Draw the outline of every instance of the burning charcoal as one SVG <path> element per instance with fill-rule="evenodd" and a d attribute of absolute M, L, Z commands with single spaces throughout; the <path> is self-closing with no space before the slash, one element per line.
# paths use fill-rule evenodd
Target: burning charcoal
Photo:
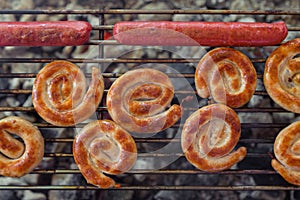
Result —
<path fill-rule="evenodd" d="M 12 97 L 8 97 L 7 100 L 7 104 L 12 107 L 16 107 L 20 105 L 20 102 L 18 101 L 16 101 L 18 100 Z"/>
<path fill-rule="evenodd" d="M 238 200 L 238 195 L 231 191 L 217 191 L 219 192 L 213 191 L 167 191 L 159 191 L 154 197 L 155 200 L 172 200 L 183 199 L 187 200 L 202 199 L 213 199 L 232 200 Z"/>
<path fill-rule="evenodd" d="M 188 199 L 188 196 L 185 195 L 184 197 L 181 197 L 179 193 L 180 193 L 182 192 L 177 193 L 177 192 L 175 193 L 171 191 L 161 191 L 157 193 L 154 197 L 155 200 L 171 200 L 184 199 Z"/>
<path fill-rule="evenodd" d="M 300 192 L 298 191 L 291 191 L 290 196 L 290 200 L 296 200 L 300 199 Z"/>
<path fill-rule="evenodd" d="M 230 1 L 222 0 L 207 0 L 206 2 L 206 6 L 210 9 L 225 9 L 229 7 L 230 3 Z"/>
<path fill-rule="evenodd" d="M 41 175 L 37 174 L 29 174 L 29 175 L 21 177 L 20 179 L 29 185 L 36 185 L 38 182 L 39 176 Z"/>
<path fill-rule="evenodd" d="M 46 200 L 47 198 L 45 194 L 41 193 L 33 192 L 29 190 L 25 190 L 22 199 L 27 200 L 27 199 L 30 200 Z"/>
<path fill-rule="evenodd" d="M 252 191 L 251 194 L 251 198 L 254 200 L 281 200 L 286 198 L 286 193 L 282 191 L 271 191 L 273 192 L 267 191 Z"/>
<path fill-rule="evenodd" d="M 256 20 L 254 18 L 250 17 L 243 17 L 245 18 L 241 18 L 236 21 L 240 22 L 256 22 Z"/>
<path fill-rule="evenodd" d="M 6 200 L 16 200 L 17 198 L 16 193 L 12 190 L 1 190 L 0 193 L 1 198 L 2 198 Z"/>
<path fill-rule="evenodd" d="M 271 114 L 269 113 L 257 113 L 254 115 L 251 113 L 238 113 L 241 123 L 255 123 L 260 122 L 269 123 L 273 123 L 273 119 Z M 276 130 L 278 129 L 266 128 L 257 128 L 253 127 L 255 128 L 251 128 L 252 133 L 254 138 L 266 138 L 270 137 L 267 135 L 273 135 L 275 129 Z"/>
<path fill-rule="evenodd" d="M 207 8 L 205 7 L 206 1 L 206 0 L 189 1 L 183 0 L 172 0 L 174 1 L 170 1 L 176 9 L 183 9 L 181 8 L 188 9 L 192 9 Z"/>
<path fill-rule="evenodd" d="M 0 190 L 0 195 L 1 199 L 10 200 L 14 200 L 19 198 L 17 197 L 24 194 L 24 191 L 20 190 L 19 191 L 17 194 L 16 191 L 10 190 Z M 0 177 L 0 185 L 15 185 L 19 186 L 22 185 L 26 185 L 26 183 L 19 179 L 7 177 Z"/>
<path fill-rule="evenodd" d="M 146 162 L 150 160 L 146 159 L 148 160 L 144 159 L 137 159 L 136 164 L 135 163 L 134 169 L 154 169 L 154 163 L 152 162 Z M 135 174 L 134 176 L 137 181 L 142 182 L 147 178 L 147 176 L 142 174 Z"/>
<path fill-rule="evenodd" d="M 89 199 L 93 199 L 95 195 L 96 190 L 53 190 L 49 192 L 49 200 L 65 199 L 68 200 Z M 81 175 L 77 174 L 64 174 L 60 175 L 54 175 L 52 182 L 53 185 L 82 185 L 84 180 Z"/>
<path fill-rule="evenodd" d="M 192 21 L 196 16 L 191 15 L 187 15 L 175 14 L 173 17 L 173 21 Z"/>
<path fill-rule="evenodd" d="M 295 113 L 286 113 L 282 112 L 284 113 L 273 113 L 273 116 L 274 122 L 281 123 L 289 123 L 293 121 L 296 121 L 295 117 Z"/>
<path fill-rule="evenodd" d="M 121 200 L 119 199 L 125 200 L 129 200 L 133 199 L 134 191 L 124 191 L 120 190 L 122 191 L 106 190 L 108 191 L 104 191 L 102 195 L 101 193 L 101 199 L 106 200 L 106 199 L 113 200 Z"/>
<path fill-rule="evenodd" d="M 153 10 L 158 9 L 162 10 L 167 9 L 165 10 L 170 9 L 170 6 L 166 3 L 161 1 L 157 1 L 146 5 L 139 9 L 148 10 Z M 139 14 L 137 18 L 141 20 L 169 20 L 171 19 L 171 15 L 161 15 L 151 14 L 147 15 Z"/>
<path fill-rule="evenodd" d="M 32 15 L 22 15 L 20 19 L 20 21 L 24 22 L 25 21 L 33 21 L 34 20 L 34 16 Z"/>

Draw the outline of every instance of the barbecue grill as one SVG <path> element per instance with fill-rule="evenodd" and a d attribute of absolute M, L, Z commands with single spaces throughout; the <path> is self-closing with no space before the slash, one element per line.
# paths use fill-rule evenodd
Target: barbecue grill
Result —
<path fill-rule="evenodd" d="M 242 135 L 238 145 L 246 146 L 248 150 L 245 160 L 241 161 L 236 168 L 220 172 L 209 173 L 198 170 L 192 167 L 185 158 L 180 149 L 176 152 L 172 153 L 157 153 L 147 152 L 137 156 L 140 157 L 160 157 L 165 158 L 173 156 L 179 157 L 171 165 L 161 169 L 134 169 L 119 176 L 111 176 L 118 182 L 122 187 L 106 189 L 104 190 L 131 190 L 138 191 L 142 190 L 199 191 L 256 191 L 260 190 L 269 191 L 289 191 L 300 190 L 300 187 L 291 185 L 284 181 L 271 167 L 270 163 L 273 156 L 272 151 L 264 151 L 256 146 L 272 146 L 272 145 L 279 130 L 287 126 L 290 122 L 285 122 L 265 123 L 264 121 L 250 122 L 246 121 L 242 123 Z M 286 11 L 278 10 L 165 10 L 137 10 L 113 9 L 111 10 L 1 10 L 0 14 L 10 14 L 19 15 L 23 14 L 36 15 L 41 15 L 45 14 L 52 15 L 64 14 L 69 15 L 96 15 L 99 19 L 99 25 L 93 25 L 93 32 L 99 34 L 99 39 L 90 40 L 86 45 L 93 47 L 99 47 L 99 54 L 97 58 L 69 58 L 63 59 L 80 65 L 90 63 L 101 66 L 107 66 L 111 64 L 156 64 L 173 64 L 180 63 L 183 67 L 187 64 L 193 63 L 195 67 L 200 58 L 135 58 L 107 58 L 103 57 L 106 46 L 119 45 L 116 40 L 104 40 L 104 31 L 111 31 L 114 24 L 105 24 L 105 15 L 120 15 L 155 14 L 159 15 L 172 14 L 177 14 L 188 15 L 193 14 L 200 15 L 204 14 L 211 15 L 276 15 L 281 16 L 300 15 L 300 11 L 290 10 Z M 193 183 L 181 185 L 173 183 L 163 185 L 159 183 L 145 184 L 135 184 L 123 182 L 123 177 L 132 177 L 136 175 L 153 176 L 164 178 L 175 176 L 184 176 L 188 177 L 200 175 L 205 176 L 217 175 L 219 179 L 225 179 L 229 176 L 243 176 L 247 175 L 270 181 L 268 184 L 266 181 L 257 181 L 255 185 L 222 185 L 218 184 L 212 185 L 198 185 Z M 82 184 L 74 185 L 53 185 L 49 184 L 37 185 L 0 185 L 0 190 L 32 190 L 36 191 L 65 190 L 95 190 L 99 191 L 103 190 L 91 185 L 87 184 L 82 176 Z M 180 144 L 180 138 L 173 138 L 163 134 L 147 138 L 134 138 L 138 146 L 143 144 L 158 145 L 162 146 L 171 143 Z M 245 113 L 252 115 L 256 115 L 260 113 L 290 113 L 276 105 L 269 107 L 251 107 L 247 105 L 240 108 L 234 109 L 238 114 Z M 41 165 L 28 175 L 39 174 L 48 177 L 58 174 L 81 174 L 78 169 L 52 168 L 42 167 L 45 165 Z M 39 63 L 43 65 L 60 58 L 6 58 L 1 55 L 0 64 L 9 63 Z M 73 141 L 73 137 L 76 132 L 74 127 L 66 128 L 73 136 L 66 138 L 54 137 L 49 134 L 44 134 L 46 145 L 57 143 L 71 147 Z M 21 112 L 35 114 L 35 109 L 32 107 L 13 107 L 3 104 L 0 108 L 0 112 Z M 16 78 L 20 79 L 27 78 L 34 79 L 37 73 L 27 73 L 0 73 L 0 79 Z M 32 89 L 1 89 L 0 94 L 9 96 L 24 95 L 31 95 Z M 71 151 L 66 152 L 45 152 L 44 159 L 51 158 L 55 160 L 64 159 L 74 157 Z M 43 132 L 49 130 L 62 128 L 42 121 L 33 123 Z M 193 81 L 194 73 L 184 73 L 180 74 L 168 73 L 170 77 L 176 79 L 185 79 Z M 248 132 L 252 129 L 266 129 L 267 132 L 265 137 L 261 137 L 263 133 L 259 137 L 255 137 Z M 263 66 L 267 57 L 252 57 L 251 60 L 255 66 Z M 105 104 L 101 103 L 97 110 L 97 115 L 103 118 L 107 115 L 107 109 Z M 110 72 L 104 72 L 103 75 L 105 79 L 113 80 L 123 74 L 122 73 Z M 254 95 L 262 96 L 272 101 L 265 90 L 256 90 Z M 175 94 L 184 95 L 195 95 L 195 92 L 183 90 L 177 90 Z M 170 129 L 180 129 L 185 121 L 181 121 Z M 300 31 L 300 27 L 288 27 L 289 32 L 293 32 Z M 258 78 L 261 83 L 263 75 L 262 71 L 258 71 Z M 176 163 L 186 163 L 187 168 L 182 168 L 183 165 L 176 165 Z M 205 104 L 211 104 L 211 99 L 204 99 Z M 197 109 L 186 107 L 187 111 L 191 112 Z M 252 48 L 241 47 L 246 52 Z M 86 124 L 82 123 L 75 127 L 81 127 Z M 105 87 L 105 96 L 109 88 Z"/>

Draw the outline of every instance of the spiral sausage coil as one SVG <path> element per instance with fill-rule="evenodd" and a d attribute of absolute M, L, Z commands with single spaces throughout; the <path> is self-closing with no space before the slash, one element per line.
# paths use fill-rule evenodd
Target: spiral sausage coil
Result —
<path fill-rule="evenodd" d="M 207 53 L 200 61 L 197 66 L 195 76 L 195 83 L 197 92 L 200 97 L 205 98 L 211 97 L 215 102 L 224 104 L 230 107 L 234 107 L 235 108 L 240 107 L 247 103 L 251 98 L 255 91 L 256 86 L 256 82 L 257 76 L 256 71 L 251 62 L 249 58 L 240 52 L 234 49 L 223 47 L 214 49 Z"/>
<path fill-rule="evenodd" d="M 280 132 L 277 136 L 274 143 L 274 152 L 276 159 L 272 159 L 271 163 L 273 168 L 288 182 L 292 184 L 300 186 L 300 144 L 300 120 L 291 124 L 282 130 Z"/>
<path fill-rule="evenodd" d="M 121 174 L 131 169 L 135 163 L 137 156 L 137 151 L 135 142 L 130 134 L 112 121 L 108 120 L 97 120 L 90 123 L 83 127 L 81 131 L 75 137 L 73 145 L 73 150 L 74 158 L 81 172 L 87 181 L 89 183 L 102 188 L 107 188 L 115 186 L 115 181 L 111 178 L 105 175 L 104 173 L 113 174 Z"/>
<path fill-rule="evenodd" d="M 171 81 L 167 75 L 157 70 L 146 68 L 141 68 L 135 70 L 129 71 L 124 74 L 115 81 L 110 88 L 107 95 L 107 107 L 110 115 L 115 122 L 130 132 L 137 133 L 155 133 L 167 129 L 178 121 L 182 114 L 182 110 L 180 106 L 175 104 L 166 110 L 165 110 L 173 98 L 174 94 L 174 88 Z"/>
<path fill-rule="evenodd" d="M 207 106 L 206 106 L 199 109 L 191 115 L 186 121 L 183 128 L 181 140 L 181 145 L 186 158 L 190 163 L 200 170 L 212 172 L 225 170 L 242 160 L 246 155 L 246 147 L 239 147 L 236 151 L 232 152 L 238 141 L 240 136 L 241 128 L 239 119 L 236 113 L 230 108 L 222 104 L 212 104 Z"/>
<path fill-rule="evenodd" d="M 300 113 L 300 58 L 295 56 L 300 53 L 300 38 L 296 38 L 285 43 L 280 46 L 271 53 L 267 60 L 265 64 L 264 79 L 264 84 L 267 91 L 271 98 L 279 105 L 285 109 L 292 112 Z"/>
<path fill-rule="evenodd" d="M 0 150 L 3 155 L 0 155 L 0 174 L 4 176 L 15 177 L 20 177 L 25 175 L 32 171 L 41 161 L 43 157 L 44 153 L 44 141 L 43 137 L 38 129 L 29 122 L 19 117 L 11 116 L 0 120 Z M 18 135 L 21 138 L 23 142 L 19 141 L 10 134 Z"/>
<path fill-rule="evenodd" d="M 33 105 L 38 114 L 46 121 L 54 125 L 61 126 L 70 126 L 81 122 L 89 118 L 95 111 L 102 98 L 104 87 L 104 81 L 99 69 L 94 67 L 92 70 L 92 78 L 88 89 L 86 92 L 86 80 L 82 71 L 74 64 L 66 61 L 55 61 L 46 65 L 38 74 L 34 82 L 32 94 Z"/>

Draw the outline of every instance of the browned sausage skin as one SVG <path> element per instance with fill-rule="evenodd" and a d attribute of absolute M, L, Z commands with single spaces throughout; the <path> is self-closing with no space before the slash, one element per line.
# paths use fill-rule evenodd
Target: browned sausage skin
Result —
<path fill-rule="evenodd" d="M 299 138 L 300 134 L 299 131 L 300 125 L 300 121 L 297 121 L 284 128 L 277 136 L 274 143 L 274 153 L 276 158 L 272 159 L 271 164 L 274 169 L 288 182 L 292 184 L 300 186 L 300 174 L 299 143 Z"/>
<path fill-rule="evenodd" d="M 287 36 L 288 31 L 284 22 L 267 23 L 251 22 L 181 22 L 159 21 L 152 22 L 148 21 L 141 21 L 137 22 L 119 22 L 115 24 L 113 29 L 114 37 L 120 44 L 137 45 L 163 45 L 167 46 L 182 45 L 224 46 L 258 46 L 275 45 L 281 43 L 283 39 Z"/>
<path fill-rule="evenodd" d="M 254 93 L 256 88 L 257 76 L 256 71 L 250 59 L 240 51 L 230 48 L 224 47 L 220 47 L 212 50 L 202 57 L 197 66 L 195 76 L 195 82 L 196 90 L 199 96 L 203 98 L 207 98 L 211 96 L 216 102 L 225 104 L 230 107 L 236 108 L 244 105 L 250 100 Z"/>
<path fill-rule="evenodd" d="M 246 156 L 247 151 L 245 147 L 239 147 L 236 151 L 232 151 L 235 147 L 240 137 L 241 129 L 240 121 L 235 111 L 223 104 L 211 104 L 203 107 L 194 112 L 186 121 L 183 127 L 181 139 L 181 146 L 186 158 L 189 162 L 200 170 L 212 172 L 220 171 L 228 169 L 241 160 Z"/>
<path fill-rule="evenodd" d="M 300 52 L 300 38 L 296 38 L 281 45 L 271 53 L 265 63 L 264 76 L 264 85 L 267 92 L 274 102 L 281 106 L 283 108 L 289 111 L 296 113 L 300 113 L 300 100 L 299 77 L 299 68 L 300 60 L 297 56 Z"/>
<path fill-rule="evenodd" d="M 98 105 L 102 99 L 104 87 L 104 80 L 99 68 L 93 67 L 92 70 L 92 78 L 88 90 L 86 87 L 86 79 L 83 73 L 78 66 L 68 61 L 58 60 L 47 64 L 38 73 L 34 82 L 32 93 L 32 99 L 34 107 L 38 114 L 46 121 L 54 125 L 61 126 L 71 126 L 87 119 L 94 113 Z"/>
<path fill-rule="evenodd" d="M 16 116 L 11 116 L 0 120 L 0 149 L 1 153 L 0 158 L 0 174 L 4 176 L 13 177 L 20 177 L 25 175 L 32 171 L 38 164 L 42 161 L 44 153 L 44 139 L 41 133 L 38 128 L 28 121 Z M 17 140 L 10 133 L 18 136 L 24 141 L 22 142 Z"/>
<path fill-rule="evenodd" d="M 116 187 L 114 180 L 104 174 L 121 174 L 131 169 L 135 163 L 137 158 L 137 150 L 135 142 L 129 133 L 112 121 L 108 120 L 97 120 L 89 123 L 81 129 L 80 133 L 76 135 L 73 145 L 73 150 L 74 158 L 81 172 L 87 181 L 89 183 L 101 188 L 107 188 L 115 186 Z"/>
<path fill-rule="evenodd" d="M 176 123 L 181 117 L 183 112 L 180 105 L 174 104 L 168 108 L 174 95 L 174 87 L 171 81 L 167 75 L 157 70 L 148 68 L 141 68 L 126 72 L 113 83 L 107 94 L 107 108 L 112 119 L 119 125 L 131 133 L 148 134 L 157 133 L 170 127 Z"/>
<path fill-rule="evenodd" d="M 0 46 L 68 46 L 72 46 L 81 45 L 85 43 L 89 40 L 92 27 L 89 22 L 81 21 L 36 21 L 34 22 L 0 22 Z"/>

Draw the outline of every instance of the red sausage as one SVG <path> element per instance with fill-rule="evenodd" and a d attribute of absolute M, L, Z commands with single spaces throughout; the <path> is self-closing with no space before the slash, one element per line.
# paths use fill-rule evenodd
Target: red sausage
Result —
<path fill-rule="evenodd" d="M 67 46 L 71 46 L 80 45 L 85 43 L 89 40 L 90 34 L 92 27 L 88 22 L 82 21 L 42 21 L 36 21 L 34 22 L 0 22 L 0 46 Z"/>
<path fill-rule="evenodd" d="M 119 22 L 115 24 L 113 29 L 114 37 L 120 44 L 139 45 L 163 45 L 167 46 L 186 45 L 222 46 L 258 46 L 275 45 L 281 43 L 283 39 L 287 36 L 288 31 L 284 22 L 267 23 L 251 22 L 181 22 L 159 21 L 148 22 L 146 21 L 139 21 L 134 22 Z"/>

